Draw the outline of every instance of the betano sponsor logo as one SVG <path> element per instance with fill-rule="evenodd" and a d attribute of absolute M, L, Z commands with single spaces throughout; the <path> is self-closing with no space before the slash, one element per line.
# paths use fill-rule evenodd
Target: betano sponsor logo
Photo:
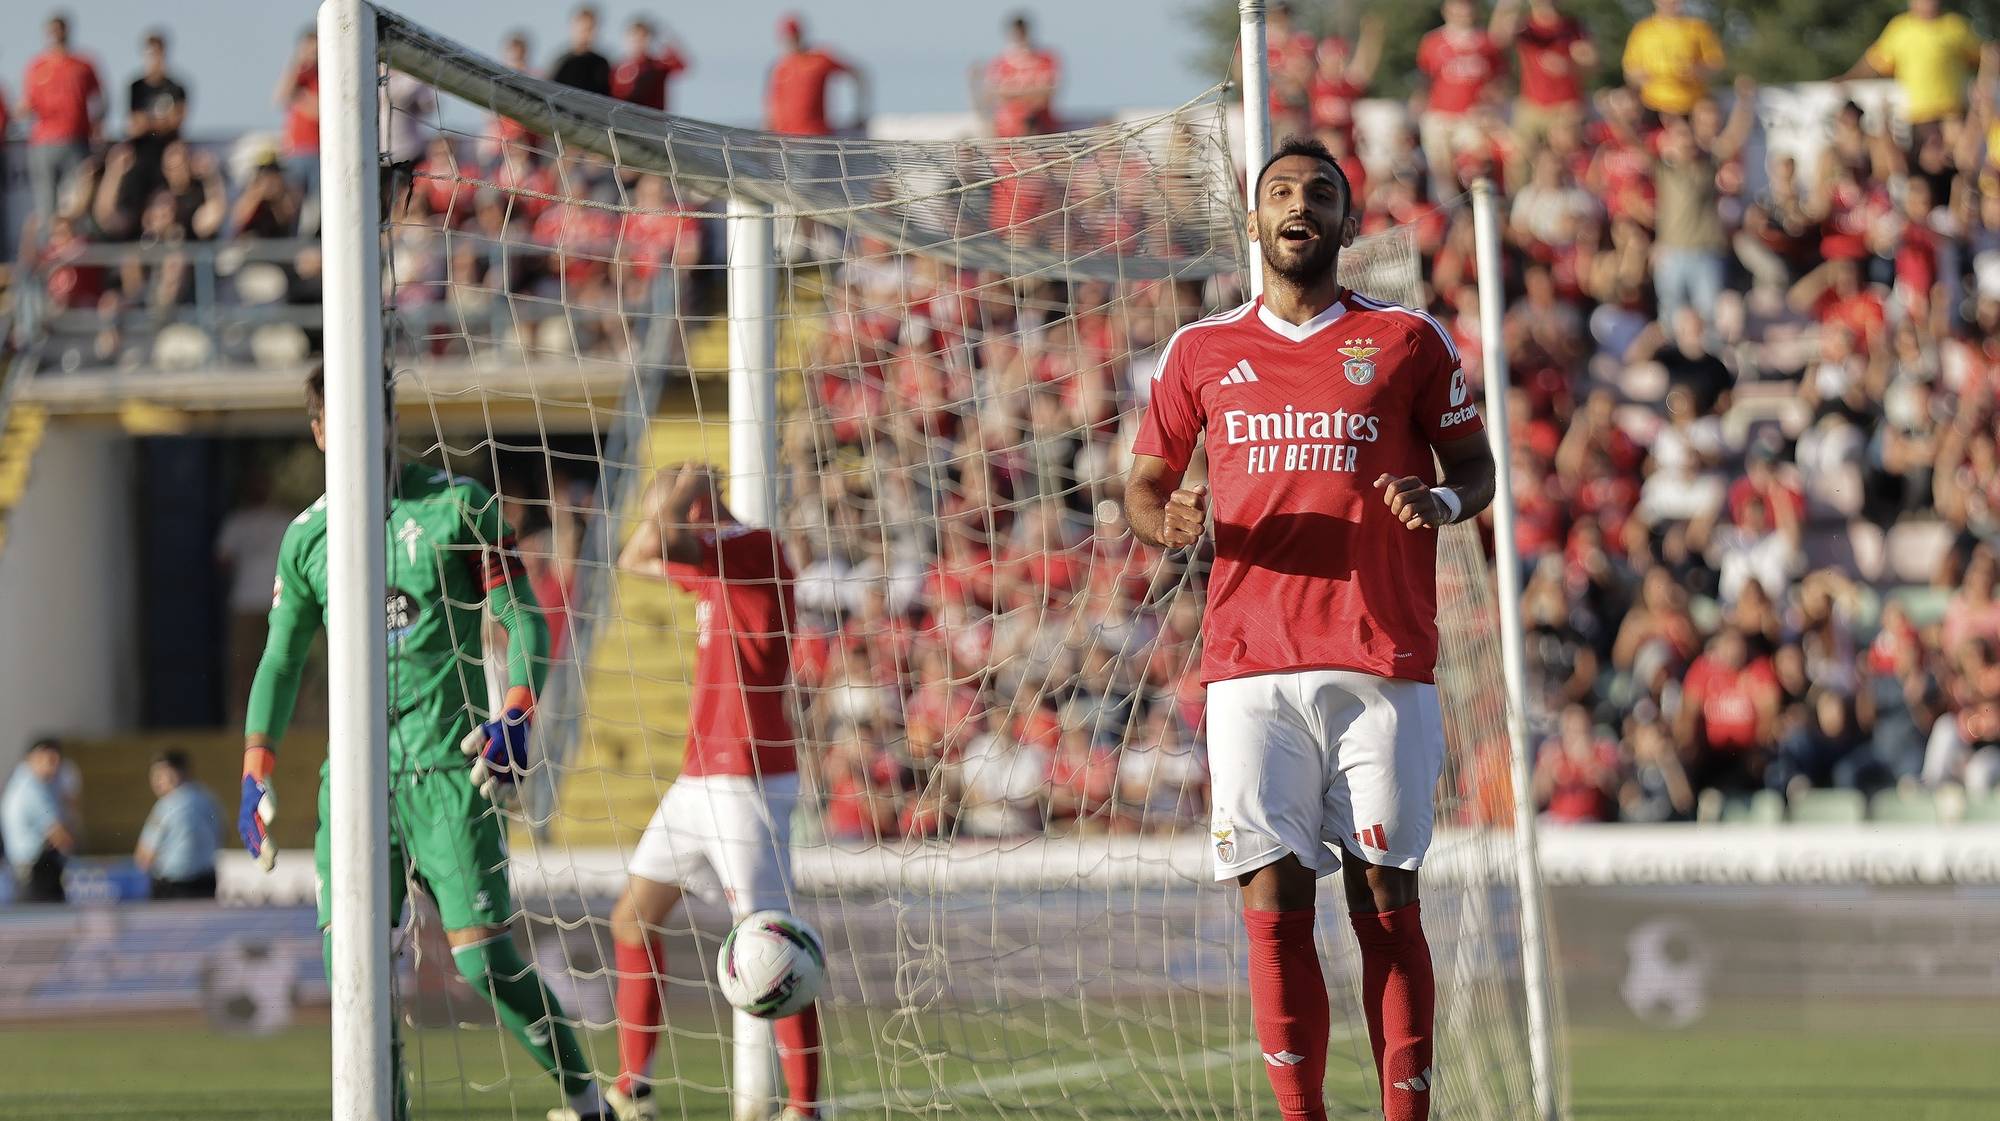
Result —
<path fill-rule="evenodd" d="M 1440 418 L 1439 427 L 1448 427 L 1467 422 L 1477 417 L 1476 405 L 1467 404 L 1462 407 L 1445 412 Z"/>

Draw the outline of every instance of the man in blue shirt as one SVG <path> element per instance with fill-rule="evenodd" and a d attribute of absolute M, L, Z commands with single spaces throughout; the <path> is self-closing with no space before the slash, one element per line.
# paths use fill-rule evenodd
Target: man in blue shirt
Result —
<path fill-rule="evenodd" d="M 220 815 L 212 797 L 202 785 L 191 780 L 188 757 L 181 750 L 169 749 L 156 758 L 150 769 L 150 783 L 157 800 L 142 829 L 135 853 L 136 864 L 150 876 L 152 899 L 213 899 L 216 894 L 216 855 L 221 839 Z"/>
<path fill-rule="evenodd" d="M 33 742 L 0 795 L 0 840 L 19 885 L 17 902 L 64 903 L 63 871 L 68 857 L 75 847 L 75 839 L 65 820 L 59 778 L 63 763 L 60 742 L 48 736 Z"/>

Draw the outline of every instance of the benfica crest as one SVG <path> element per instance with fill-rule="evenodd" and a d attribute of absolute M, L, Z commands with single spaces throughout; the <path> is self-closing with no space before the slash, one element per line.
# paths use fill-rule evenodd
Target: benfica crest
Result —
<path fill-rule="evenodd" d="M 1376 368 L 1372 358 L 1381 349 L 1373 345 L 1372 338 L 1349 340 L 1337 351 L 1348 359 L 1343 365 L 1344 373 L 1352 385 L 1361 386 L 1368 384 L 1375 377 Z"/>
<path fill-rule="evenodd" d="M 1220 863 L 1227 864 L 1232 863 L 1236 850 L 1232 826 L 1224 825 L 1212 830 L 1217 858 Z"/>

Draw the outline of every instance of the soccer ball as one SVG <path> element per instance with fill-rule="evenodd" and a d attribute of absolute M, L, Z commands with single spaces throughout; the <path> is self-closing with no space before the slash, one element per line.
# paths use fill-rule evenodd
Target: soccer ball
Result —
<path fill-rule="evenodd" d="M 793 1015 L 814 1002 L 823 984 L 825 959 L 819 935 L 800 919 L 784 911 L 768 910 L 751 914 L 736 924 L 722 943 L 716 964 L 722 995 L 736 1009 L 761 1018 L 776 1019 Z"/>

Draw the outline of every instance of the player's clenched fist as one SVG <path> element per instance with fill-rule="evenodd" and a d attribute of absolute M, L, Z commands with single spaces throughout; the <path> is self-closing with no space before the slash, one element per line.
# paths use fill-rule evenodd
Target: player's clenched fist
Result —
<path fill-rule="evenodd" d="M 1162 544 L 1169 548 L 1182 548 L 1194 544 L 1204 532 L 1206 514 L 1207 486 L 1203 484 L 1190 487 L 1182 487 L 1173 491 L 1164 507 L 1161 534 Z"/>
<path fill-rule="evenodd" d="M 1409 529 L 1435 528 L 1451 523 L 1453 516 L 1427 483 L 1415 476 L 1396 477 L 1385 473 L 1376 479 L 1373 485 L 1383 491 L 1385 503 L 1396 517 Z"/>

